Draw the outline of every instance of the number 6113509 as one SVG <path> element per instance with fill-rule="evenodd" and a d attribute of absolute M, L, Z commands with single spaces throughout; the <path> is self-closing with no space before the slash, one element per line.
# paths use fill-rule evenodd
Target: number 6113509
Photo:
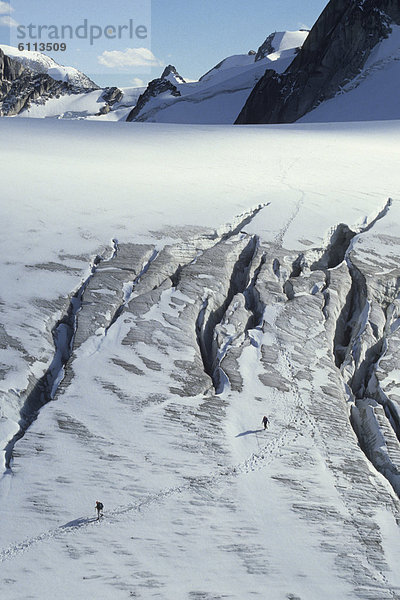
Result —
<path fill-rule="evenodd" d="M 33 43 L 27 42 L 29 43 L 20 43 L 18 46 L 19 51 L 25 51 L 23 50 L 32 51 L 46 52 L 57 51 L 66 51 L 67 47 L 66 43 L 51 43 L 37 42 Z"/>

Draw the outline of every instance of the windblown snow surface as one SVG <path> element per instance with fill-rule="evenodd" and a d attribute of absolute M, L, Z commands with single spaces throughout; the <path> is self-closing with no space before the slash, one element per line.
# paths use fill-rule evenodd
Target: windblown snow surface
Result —
<path fill-rule="evenodd" d="M 0 481 L 1 597 L 12 600 L 156 598 L 160 599 L 385 600 L 400 598 L 399 493 L 399 333 L 400 195 L 398 174 L 400 122 L 250 127 L 123 124 L 5 119 L 0 121 L 0 151 L 2 164 L 0 330 L 2 477 Z M 95 522 L 95 500 L 105 503 L 105 517 Z M 270 418 L 270 429 L 262 431 L 263 414 Z"/>

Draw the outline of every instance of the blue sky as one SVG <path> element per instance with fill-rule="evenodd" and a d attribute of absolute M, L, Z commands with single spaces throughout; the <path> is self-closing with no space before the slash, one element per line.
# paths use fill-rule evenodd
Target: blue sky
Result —
<path fill-rule="evenodd" d="M 61 24 L 70 25 L 74 30 L 74 39 L 65 39 L 67 52 L 48 52 L 57 62 L 74 66 L 85 72 L 101 85 L 130 85 L 141 80 L 145 82 L 160 75 L 164 65 L 172 63 L 185 78 L 196 79 L 222 59 L 232 54 L 244 53 L 251 49 L 256 50 L 270 32 L 311 27 L 327 3 L 327 0 L 203 0 L 117 0 L 107 3 L 101 3 L 97 0 L 70 0 L 66 3 L 55 0 L 0 0 L 0 43 L 55 42 L 64 40 L 46 37 L 48 30 L 42 28 L 42 39 L 29 39 L 28 24 L 34 24 L 36 29 L 30 31 L 37 35 L 38 25 L 57 25 L 61 34 Z M 83 24 L 87 18 L 88 36 L 93 25 L 95 35 L 101 36 L 91 44 L 89 39 L 76 39 L 75 32 L 76 27 Z M 147 29 L 147 38 L 143 27 L 138 31 L 140 38 L 136 35 L 136 27 L 144 25 Z M 106 37 L 104 31 L 105 26 L 111 26 Z M 25 29 L 16 29 L 21 24 Z M 58 34 L 53 28 L 52 35 Z M 12 27 L 5 26 L 8 21 Z"/>

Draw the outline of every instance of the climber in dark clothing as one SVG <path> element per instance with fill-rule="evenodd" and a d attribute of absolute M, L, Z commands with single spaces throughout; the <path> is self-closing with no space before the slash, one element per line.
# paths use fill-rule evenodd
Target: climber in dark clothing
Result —
<path fill-rule="evenodd" d="M 95 510 L 96 508 L 97 514 L 97 520 L 99 520 L 103 515 L 103 503 L 96 501 Z"/>
<path fill-rule="evenodd" d="M 262 423 L 264 427 L 264 430 L 266 430 L 268 426 L 269 422 L 268 418 L 265 415 L 262 420 Z"/>

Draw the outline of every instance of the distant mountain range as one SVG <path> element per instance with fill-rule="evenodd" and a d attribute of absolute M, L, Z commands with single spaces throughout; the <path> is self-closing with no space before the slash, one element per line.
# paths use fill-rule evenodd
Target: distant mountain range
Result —
<path fill-rule="evenodd" d="M 398 88 L 400 79 L 400 2 L 396 0 L 331 0 L 326 7 L 312 29 L 300 52 L 281 76 L 268 69 L 252 91 L 238 118 L 236 123 L 283 123 L 294 122 L 317 108 L 315 116 L 309 115 L 309 120 L 359 120 L 399 118 Z M 330 104 L 328 112 L 317 109 L 332 98 L 339 101 Z"/>
<path fill-rule="evenodd" d="M 233 123 L 254 86 L 268 68 L 280 73 L 290 64 L 308 35 L 308 31 L 276 32 L 268 36 L 257 52 L 252 50 L 247 54 L 230 56 L 220 62 L 195 82 L 187 82 L 171 64 L 165 68 L 160 78 L 151 81 L 147 88 L 101 89 L 84 74 L 73 68 L 60 66 L 50 58 L 38 52 L 26 52 L 19 53 L 18 49 L 8 46 L 0 46 L 0 75 L 6 86 L 0 97 L 0 111 L 6 116 L 74 118 L 97 118 L 112 120 L 195 123 Z M 8 65 L 8 69 L 1 70 L 1 62 Z M 110 90 L 113 102 L 109 102 Z"/>
<path fill-rule="evenodd" d="M 172 65 L 167 66 L 160 77 L 150 82 L 146 88 L 101 88 L 75 68 L 59 66 L 53 59 L 38 52 L 19 52 L 16 48 L 0 45 L 0 115 L 5 116 L 69 118 L 175 123 L 219 124 L 274 123 L 302 121 L 333 121 L 391 119 L 400 118 L 400 106 L 397 100 L 397 83 L 400 79 L 400 3 L 392 0 L 331 0 L 311 30 L 273 32 L 257 50 L 225 58 L 196 81 L 187 82 Z"/>

